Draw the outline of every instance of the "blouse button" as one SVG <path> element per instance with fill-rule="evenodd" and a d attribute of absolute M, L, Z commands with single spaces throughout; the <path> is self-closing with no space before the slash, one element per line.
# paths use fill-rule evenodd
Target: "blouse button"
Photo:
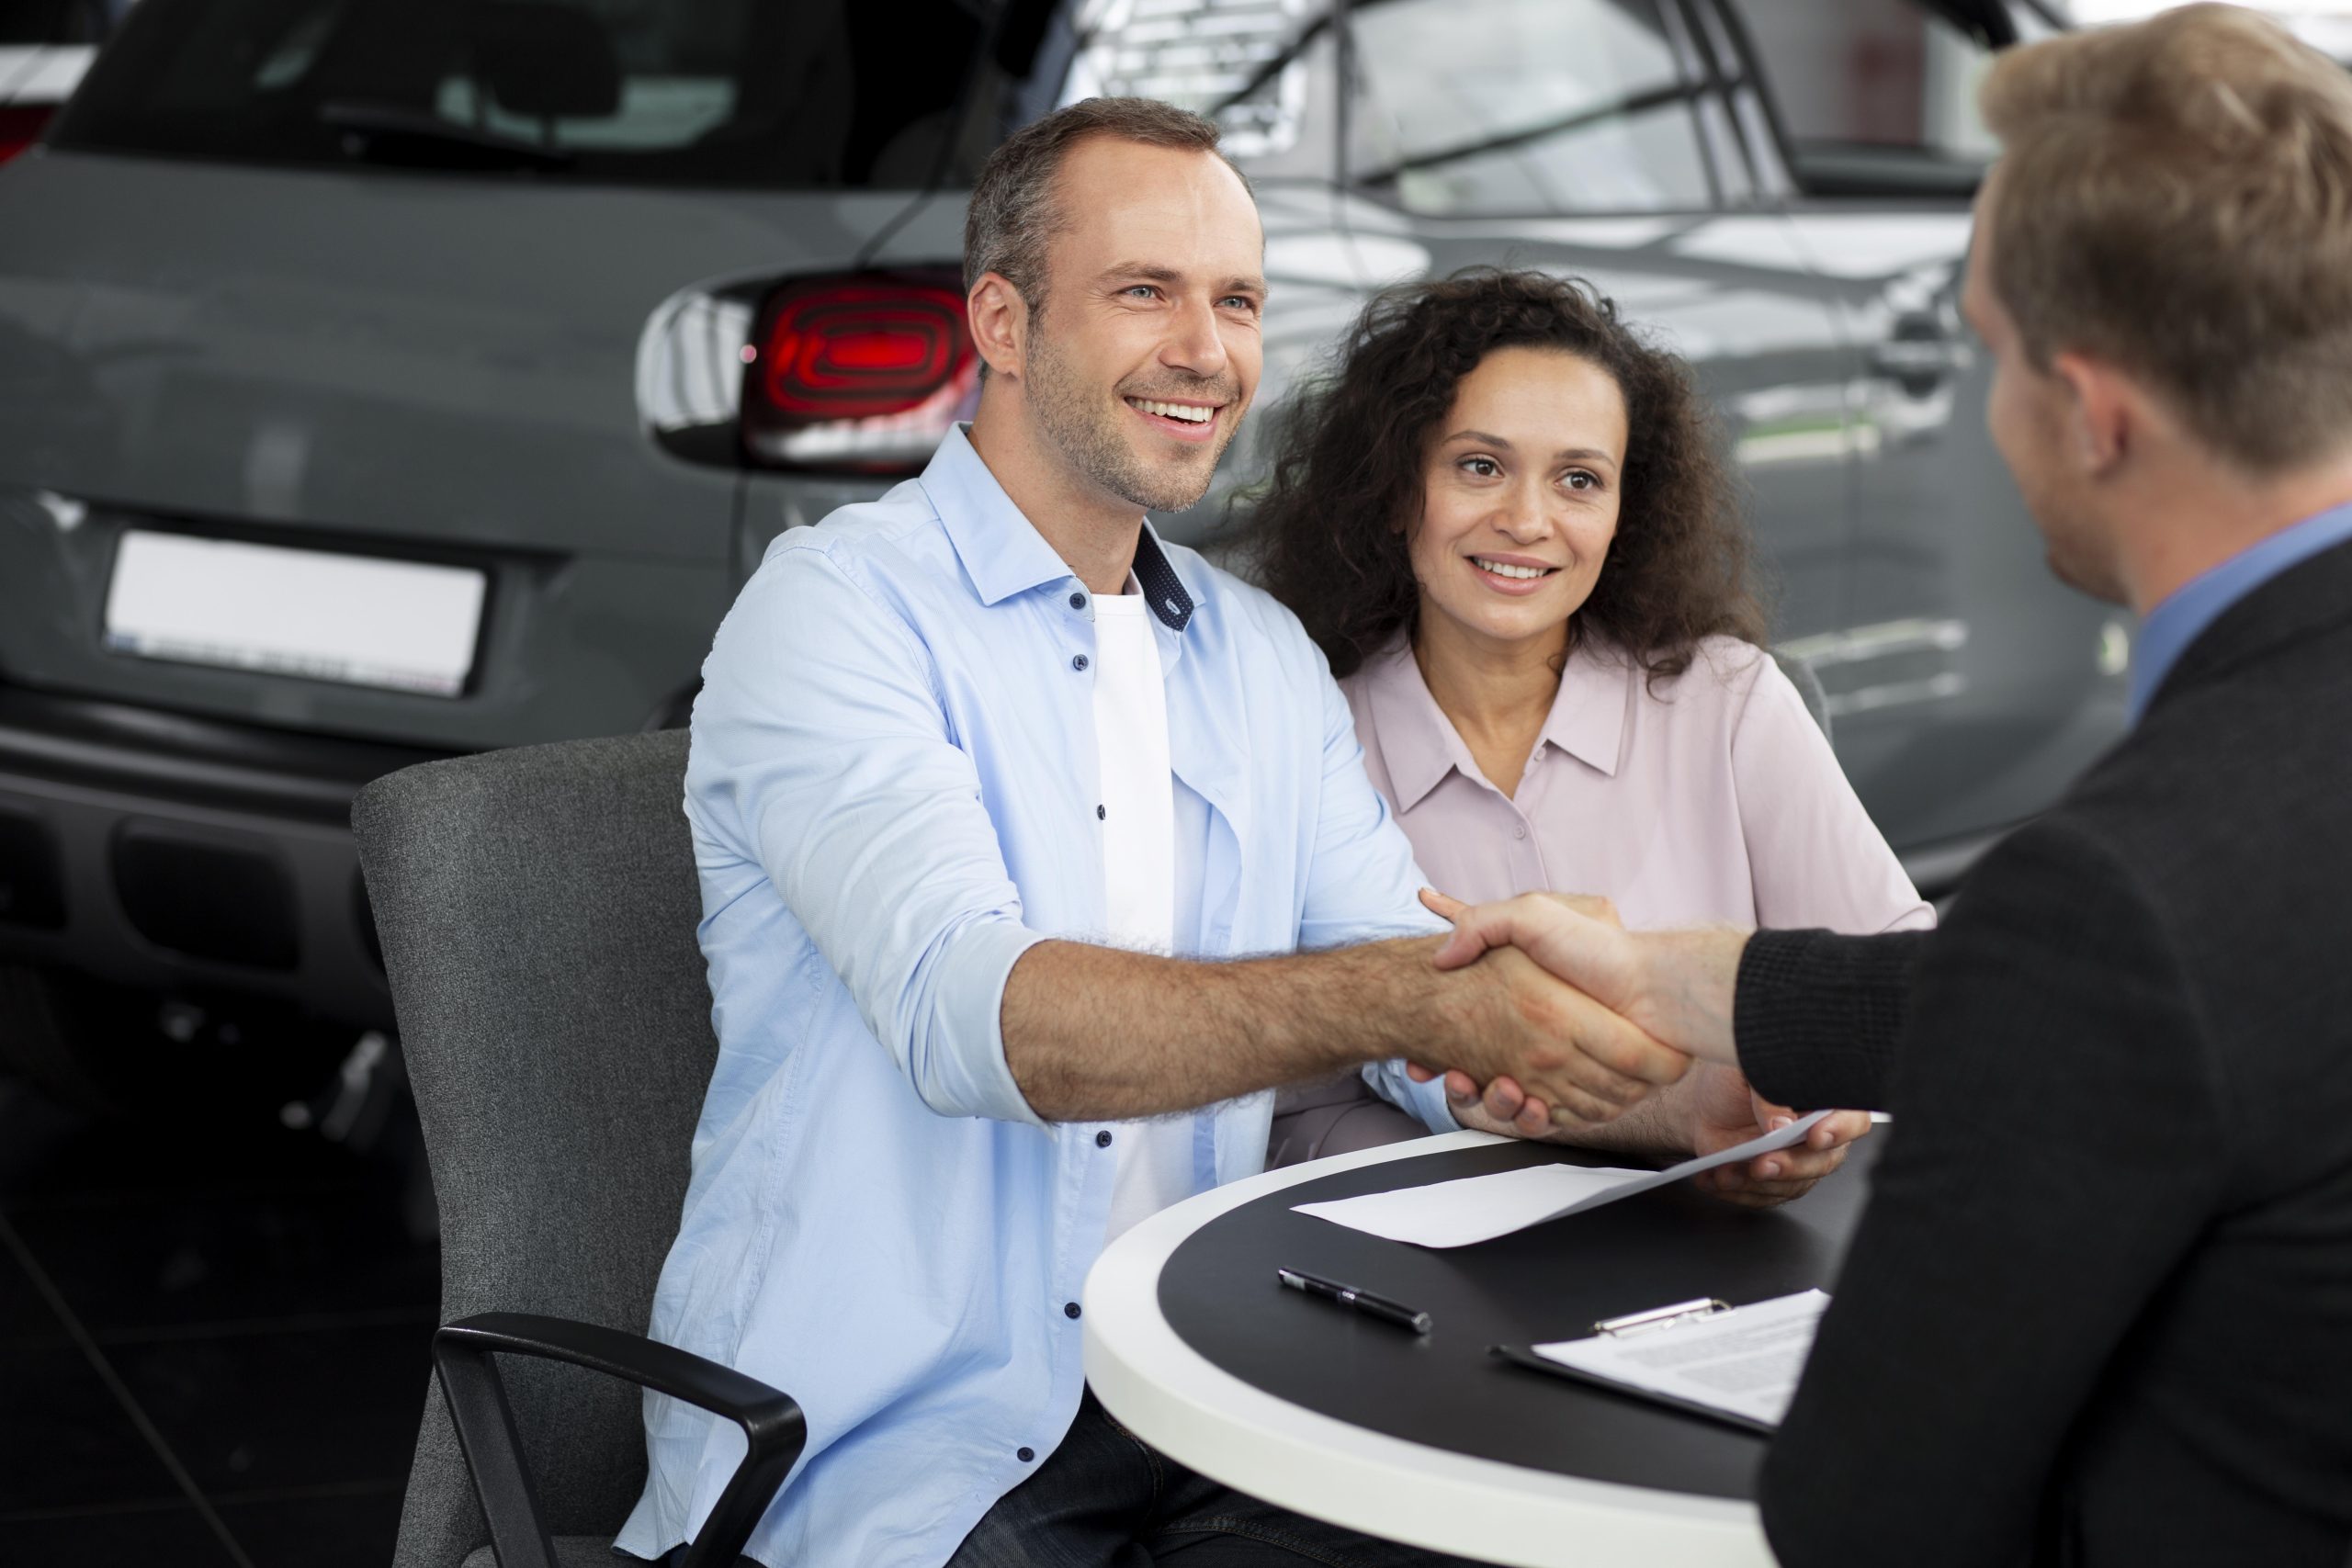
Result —
<path fill-rule="evenodd" d="M 1514 839 L 1523 840 L 1527 835 L 1527 830 L 1524 823 L 1514 825 L 1513 833 Z"/>

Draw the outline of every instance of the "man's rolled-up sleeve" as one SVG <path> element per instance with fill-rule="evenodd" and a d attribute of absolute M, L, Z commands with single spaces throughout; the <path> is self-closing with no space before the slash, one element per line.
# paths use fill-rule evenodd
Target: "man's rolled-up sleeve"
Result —
<path fill-rule="evenodd" d="M 716 637 L 693 716 L 687 804 L 708 834 L 757 863 L 850 992 L 867 1026 L 927 1108 L 943 1115 L 1039 1123 L 1006 1063 L 1001 1023 L 1001 997 L 1013 963 L 1042 936 L 1026 927 L 972 759 L 955 743 L 930 655 L 902 618 L 863 589 L 819 546 L 778 549 L 747 585 Z"/>

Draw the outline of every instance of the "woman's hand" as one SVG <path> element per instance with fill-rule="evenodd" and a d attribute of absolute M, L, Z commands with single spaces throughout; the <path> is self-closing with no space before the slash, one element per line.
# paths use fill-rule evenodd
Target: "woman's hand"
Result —
<path fill-rule="evenodd" d="M 1548 1107 L 1505 1077 L 1482 1088 L 1458 1070 L 1443 1074 L 1449 1109 L 1464 1128 L 1532 1140 L 1702 1157 L 1793 1123 L 1798 1112 L 1760 1099 L 1736 1068 L 1699 1063 L 1685 1078 L 1618 1122 L 1568 1134 L 1554 1126 Z M 1849 1145 L 1870 1133 L 1872 1123 L 1865 1111 L 1838 1111 L 1809 1131 L 1804 1143 L 1703 1172 L 1692 1179 L 1693 1187 L 1742 1207 L 1769 1208 L 1801 1196 L 1844 1163 Z M 1416 1066 L 1412 1075 L 1423 1081 L 1438 1075 Z"/>
<path fill-rule="evenodd" d="M 1572 1141 L 1553 1122 L 1549 1107 L 1543 1101 L 1529 1096 L 1510 1077 L 1499 1077 L 1481 1089 L 1470 1076 L 1456 1069 L 1444 1073 L 1448 1107 L 1457 1122 L 1465 1128 L 1537 1141 L 1558 1142 Z M 1420 1082 L 1437 1075 L 1415 1064 L 1408 1064 L 1408 1073 Z"/>
<path fill-rule="evenodd" d="M 1700 1173 L 1691 1183 L 1702 1190 L 1742 1206 L 1770 1207 L 1801 1196 L 1844 1162 L 1849 1146 L 1870 1133 L 1872 1124 L 1866 1111 L 1841 1111 L 1823 1119 L 1799 1145 Z M 1793 1123 L 1797 1111 L 1762 1100 L 1736 1069 L 1703 1064 L 1686 1077 L 1688 1099 L 1686 1125 L 1691 1153 L 1702 1157 Z"/>

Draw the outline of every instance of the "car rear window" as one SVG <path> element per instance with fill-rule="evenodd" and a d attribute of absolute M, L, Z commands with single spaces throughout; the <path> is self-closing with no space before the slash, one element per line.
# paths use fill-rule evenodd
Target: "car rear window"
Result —
<path fill-rule="evenodd" d="M 967 175 L 1012 124 L 1036 112 L 1024 89 L 1054 12 L 1037 0 L 141 0 L 101 58 L 51 139 L 59 147 L 284 164 L 383 164 L 620 183 L 752 185 L 789 190 L 922 186 L 935 176 Z"/>
<path fill-rule="evenodd" d="M 1439 216 L 1494 216 L 1582 211 L 1645 211 L 1707 207 L 1713 186 L 1694 107 L 1703 91 L 1679 65 L 1664 17 L 1652 0 L 1358 0 L 1351 13 L 1356 58 L 1350 175 L 1412 212 Z"/>
<path fill-rule="evenodd" d="M 1787 135 L 1793 170 L 1804 188 L 1821 195 L 1963 195 L 1973 188 L 1996 151 L 1976 108 L 1976 91 L 1993 61 L 1990 40 L 1972 35 L 1924 0 L 1731 0 L 1757 55 Z"/>

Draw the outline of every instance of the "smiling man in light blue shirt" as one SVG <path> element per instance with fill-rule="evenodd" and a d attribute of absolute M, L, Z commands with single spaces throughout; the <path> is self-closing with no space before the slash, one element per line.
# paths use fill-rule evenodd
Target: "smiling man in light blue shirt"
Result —
<path fill-rule="evenodd" d="M 1274 1085 L 1358 1066 L 1434 1129 L 1453 1126 L 1435 1087 L 1409 1085 L 1392 1059 L 1430 1048 L 1538 1083 L 1569 1116 L 1603 1121 L 1685 1064 L 1513 953 L 1439 974 L 1408 845 L 1364 777 L 1348 709 L 1304 631 L 1269 598 L 1153 536 L 1142 513 L 1197 501 L 1258 384 L 1262 240 L 1252 201 L 1206 122 L 1159 105 L 1098 99 L 1029 128 L 999 152 L 975 194 L 967 243 L 970 323 L 989 373 L 970 434 L 952 433 L 921 479 L 776 541 L 718 634 L 694 716 L 687 785 L 720 1055 L 697 1132 L 682 1228 L 660 1280 L 651 1332 L 791 1393 L 809 1421 L 806 1454 L 749 1544 L 773 1568 L 1138 1562 L 1205 1548 L 1199 1561 L 1376 1564 L 1426 1558 L 1267 1506 L 1177 1469 L 1111 1424 L 1083 1393 L 1080 1285 L 1114 1223 L 1261 1168 Z M 729 1425 L 659 1397 L 647 1405 L 650 1475 L 620 1547 L 659 1557 L 697 1530 L 743 1450 Z M 1097 706 L 1098 680 L 1164 699 L 1164 718 Z M 1152 868 L 1148 909 L 1105 865 Z M 1098 596 L 1137 594 L 1114 638 Z"/>

